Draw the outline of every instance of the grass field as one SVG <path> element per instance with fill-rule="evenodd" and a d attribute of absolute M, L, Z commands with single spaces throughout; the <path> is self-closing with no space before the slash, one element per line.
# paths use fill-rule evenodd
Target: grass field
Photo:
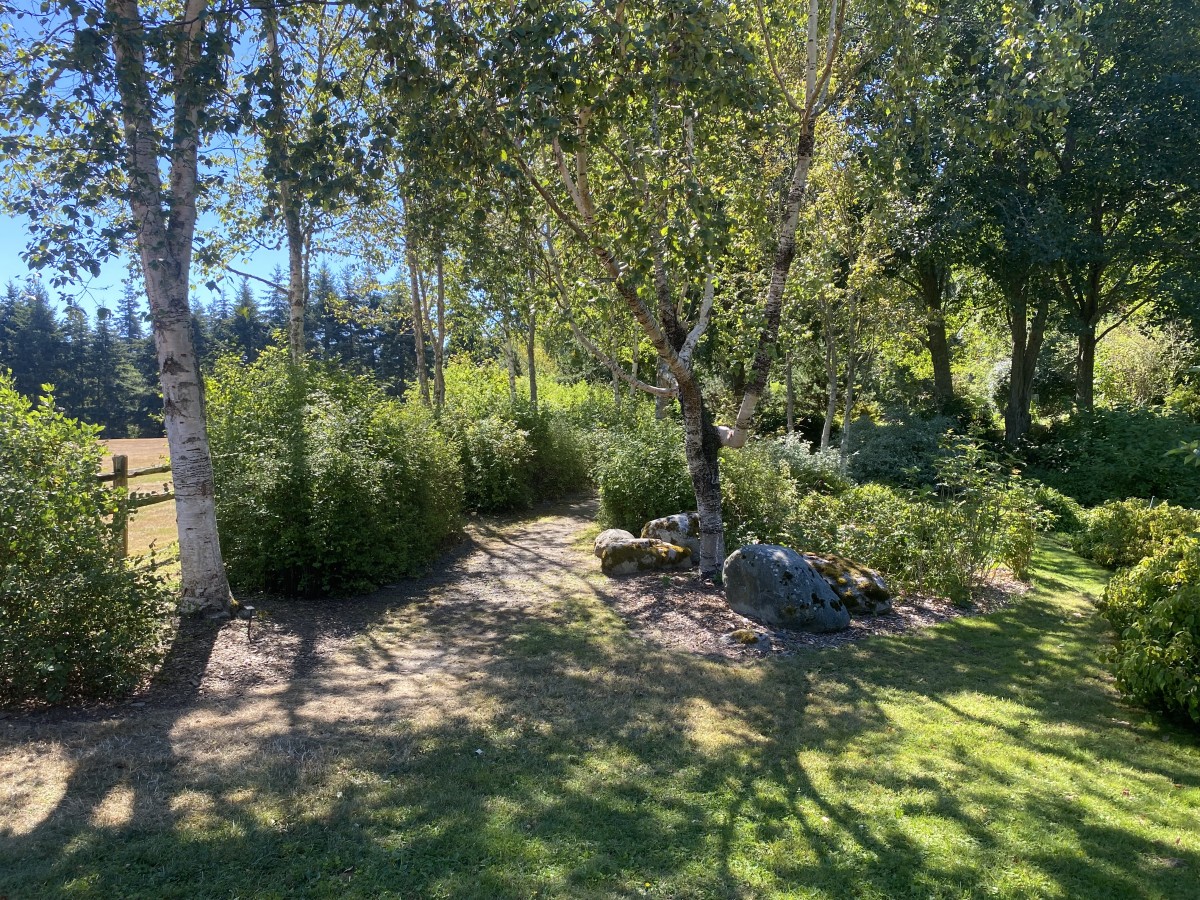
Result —
<path fill-rule="evenodd" d="M 603 601 L 603 579 L 543 564 L 507 587 L 527 605 L 455 606 L 444 591 L 391 601 L 324 669 L 294 661 L 284 682 L 170 711 L 133 710 L 72 724 L 0 723 L 0 773 L 8 779 L 11 820 L 0 819 L 0 895 L 11 897 L 407 897 L 1188 898 L 1200 894 L 1200 756 L 1196 736 L 1122 703 L 1101 661 L 1107 633 L 1090 600 L 1102 589 L 1104 572 L 1047 543 L 1034 561 L 1035 590 L 1003 611 L 845 647 L 753 663 L 720 661 L 661 649 L 632 634 Z M 466 599 L 500 558 L 538 559 L 537 545 L 503 535 L 461 564 L 460 596 Z"/>
<path fill-rule="evenodd" d="M 168 551 L 169 556 L 176 552 L 172 547 L 177 541 L 174 501 L 144 507 L 133 512 L 130 524 L 130 555 L 141 555 L 151 550 Z M 147 439 L 118 439 L 105 442 L 110 454 L 123 454 L 128 457 L 130 471 L 159 465 L 169 461 L 166 438 Z M 138 477 L 130 480 L 130 489 L 142 492 L 162 492 L 170 479 L 170 473 Z M 102 467 L 102 472 L 111 472 L 111 458 L 105 457 Z"/>

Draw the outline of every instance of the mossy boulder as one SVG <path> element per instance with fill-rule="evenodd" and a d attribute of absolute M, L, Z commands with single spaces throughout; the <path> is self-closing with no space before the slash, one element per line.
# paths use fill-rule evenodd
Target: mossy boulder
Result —
<path fill-rule="evenodd" d="M 632 533 L 621 529 L 612 528 L 601 532 L 594 541 L 594 555 L 602 560 L 606 550 L 614 546 L 627 543 L 637 539 Z"/>
<path fill-rule="evenodd" d="M 663 517 L 649 521 L 643 527 L 640 537 L 654 539 L 690 549 L 693 562 L 698 562 L 701 554 L 699 517 L 697 512 L 686 512 Z"/>
<path fill-rule="evenodd" d="M 741 615 L 770 626 L 821 633 L 845 630 L 850 624 L 850 614 L 846 606 L 821 575 L 796 551 L 776 545 L 755 544 L 740 548 L 726 559 L 722 570 L 727 603 Z"/>
<path fill-rule="evenodd" d="M 800 556 L 820 574 L 846 606 L 852 616 L 879 615 L 892 611 L 891 594 L 882 575 L 877 571 L 848 559 L 836 555 L 801 552 Z"/>
<path fill-rule="evenodd" d="M 594 547 L 594 554 L 600 558 L 602 570 L 606 575 L 613 576 L 627 575 L 643 571 L 657 571 L 687 568 L 692 564 L 692 554 L 688 548 L 653 539 L 635 538 L 631 533 L 617 529 L 610 529 L 598 535 Z"/>

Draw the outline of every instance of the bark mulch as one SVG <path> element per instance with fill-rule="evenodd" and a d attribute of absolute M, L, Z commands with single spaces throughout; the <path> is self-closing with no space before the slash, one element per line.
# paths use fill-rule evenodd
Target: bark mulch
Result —
<path fill-rule="evenodd" d="M 837 647 L 877 635 L 895 634 L 927 627 L 958 617 L 980 615 L 997 611 L 1029 591 L 1029 586 L 1002 572 L 995 573 L 991 581 L 977 589 L 971 607 L 960 607 L 940 598 L 919 596 L 897 598 L 892 611 L 881 616 L 854 618 L 849 629 L 833 634 L 816 634 L 774 629 L 737 614 L 726 603 L 720 587 L 699 580 L 693 572 L 667 575 L 639 575 L 609 580 L 602 594 L 618 614 L 647 639 L 666 647 L 702 654 L 751 660 L 815 649 Z M 759 639 L 748 646 L 732 636 L 735 632 L 753 631 Z"/>

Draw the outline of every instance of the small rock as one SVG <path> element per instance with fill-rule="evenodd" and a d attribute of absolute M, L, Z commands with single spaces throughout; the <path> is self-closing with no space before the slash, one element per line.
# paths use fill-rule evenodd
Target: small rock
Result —
<path fill-rule="evenodd" d="M 688 568 L 691 564 L 691 554 L 689 549 L 656 540 L 630 537 L 623 542 L 611 540 L 602 547 L 597 546 L 597 553 L 600 557 L 602 570 L 606 575 L 613 576 L 628 575 L 636 572 Z"/>
<path fill-rule="evenodd" d="M 613 528 L 602 531 L 596 538 L 594 544 L 594 556 L 603 559 L 604 551 L 609 547 L 635 540 L 635 536 L 628 531 Z"/>

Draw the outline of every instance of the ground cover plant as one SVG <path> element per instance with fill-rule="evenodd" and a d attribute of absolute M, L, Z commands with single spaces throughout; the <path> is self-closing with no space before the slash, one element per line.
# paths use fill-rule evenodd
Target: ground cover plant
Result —
<path fill-rule="evenodd" d="M 195 688 L 186 679 L 143 707 L 122 707 L 103 717 L 22 719 L 0 722 L 0 770 L 13 791 L 0 798 L 0 892 L 11 896 L 148 897 L 611 897 L 1191 897 L 1200 860 L 1200 752 L 1194 735 L 1123 704 L 1096 650 L 1108 629 L 1091 604 L 1103 589 L 1103 571 L 1048 543 L 1031 565 L 1034 590 L 1002 611 L 855 645 L 747 664 L 664 650 L 630 633 L 605 602 L 607 582 L 579 566 L 574 540 L 592 516 L 586 508 L 500 528 L 483 522 L 453 566 L 432 581 L 384 593 L 313 632 L 307 609 L 291 619 L 280 605 L 274 638 L 251 650 L 239 625 L 190 647 L 209 671 Z M 221 662 L 234 637 L 260 660 L 251 668 Z"/>
<path fill-rule="evenodd" d="M 1193 535 L 1163 544 L 1127 570 L 1119 572 L 1106 587 L 1101 610 L 1118 633 L 1112 659 L 1120 688 L 1140 702 L 1200 725 L 1200 541 Z"/>

